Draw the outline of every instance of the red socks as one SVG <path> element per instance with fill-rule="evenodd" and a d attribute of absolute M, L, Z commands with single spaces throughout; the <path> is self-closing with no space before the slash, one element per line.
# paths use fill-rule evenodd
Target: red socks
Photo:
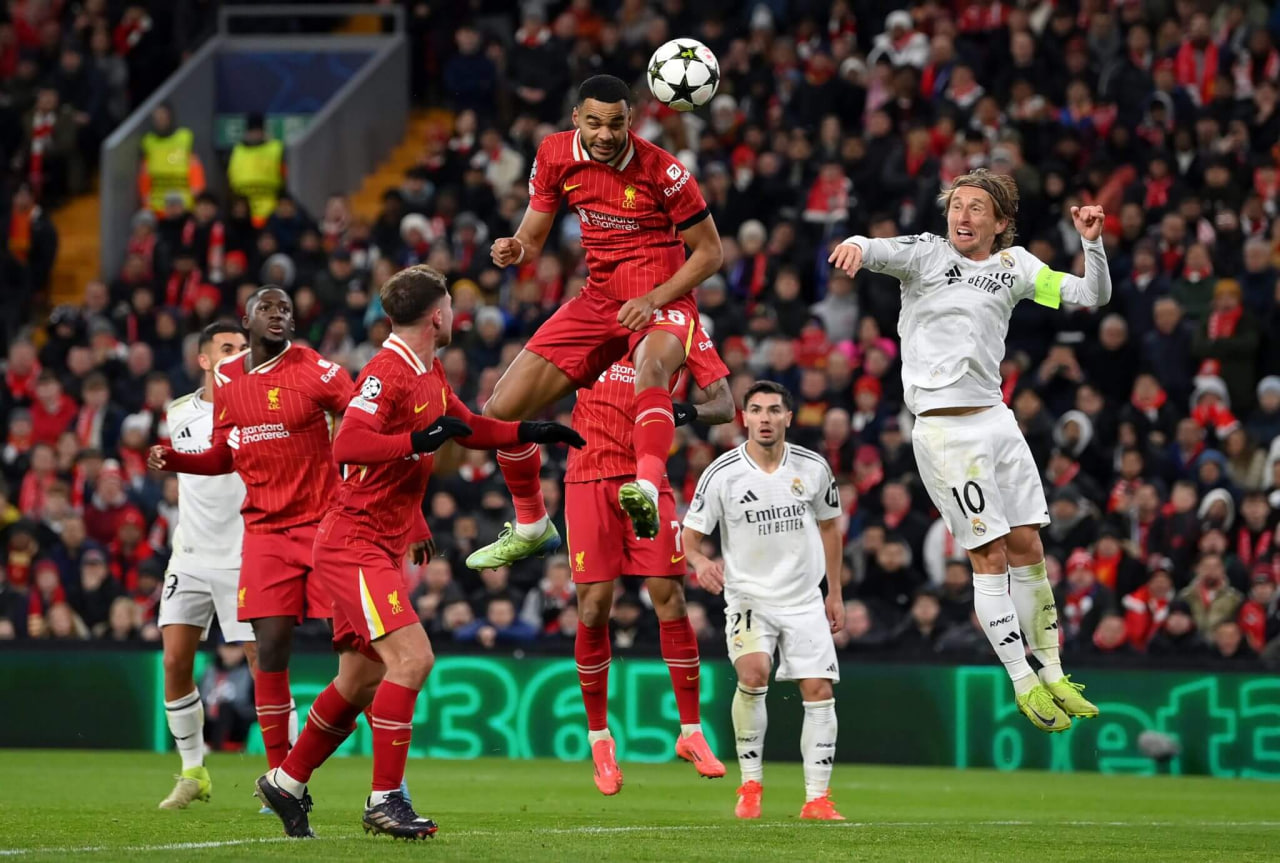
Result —
<path fill-rule="evenodd" d="M 320 694 L 312 705 L 302 732 L 281 767 L 288 776 L 304 784 L 308 782 L 314 770 L 326 761 L 347 738 L 354 729 L 356 720 L 362 710 L 348 702 L 331 682 Z"/>
<path fill-rule="evenodd" d="M 655 488 L 659 487 L 666 472 L 667 460 L 673 441 L 675 428 L 671 394 L 664 387 L 652 387 L 641 391 L 637 394 L 635 423 L 633 433 L 633 443 L 636 456 L 636 479 L 649 481 Z"/>
<path fill-rule="evenodd" d="M 289 676 L 289 671 L 273 672 L 259 670 L 254 678 L 256 710 L 269 768 L 277 768 L 283 763 L 290 750 L 289 731 L 289 716 L 292 709 Z"/>
<path fill-rule="evenodd" d="M 517 524 L 527 524 L 537 522 L 546 515 L 540 481 L 541 460 L 539 446 L 533 443 L 512 449 L 498 450 L 497 461 L 514 502 Z"/>
<path fill-rule="evenodd" d="M 700 674 L 698 644 L 687 615 L 675 621 L 659 621 L 661 653 L 669 671 L 676 700 L 681 725 L 700 723 L 699 692 L 699 680 Z"/>
<path fill-rule="evenodd" d="M 600 731 L 607 728 L 608 687 L 608 676 L 611 654 L 609 630 L 607 625 L 594 628 L 588 627 L 579 621 L 575 643 L 575 655 L 579 680 L 590 731 Z"/>
<path fill-rule="evenodd" d="M 372 790 L 377 793 L 397 790 L 403 781 L 412 732 L 412 720 L 419 691 L 384 680 L 379 685 L 372 703 L 369 717 L 372 728 L 373 748 L 373 773 Z"/>

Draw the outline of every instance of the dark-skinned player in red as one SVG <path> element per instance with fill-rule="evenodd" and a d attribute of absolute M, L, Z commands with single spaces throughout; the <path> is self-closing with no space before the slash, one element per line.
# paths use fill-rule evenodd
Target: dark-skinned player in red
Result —
<path fill-rule="evenodd" d="M 693 763 L 702 777 L 723 778 L 726 768 L 714 755 L 701 730 L 699 698 L 700 661 L 696 636 L 687 616 L 682 578 L 687 572 L 674 496 L 665 477 L 660 487 L 659 513 L 662 527 L 655 539 L 637 539 L 618 503 L 618 488 L 634 478 L 636 462 L 630 435 L 635 399 L 635 370 L 625 362 L 617 362 L 602 374 L 591 389 L 580 389 L 571 421 L 587 441 L 586 448 L 569 454 L 565 486 L 565 514 L 572 575 L 577 590 L 579 622 L 575 640 L 575 659 L 587 718 L 596 787 L 605 795 L 617 794 L 623 783 L 612 736 L 607 726 L 609 670 L 611 655 L 609 627 L 615 581 L 622 575 L 643 577 L 659 623 L 661 652 L 669 671 L 681 725 L 676 754 Z M 690 379 L 706 396 L 702 404 L 674 403 L 676 426 L 696 420 L 709 424 L 729 422 L 735 417 L 735 406 L 727 381 L 729 373 L 705 331 L 699 328 L 685 364 Z"/>
<path fill-rule="evenodd" d="M 331 446 L 333 422 L 345 410 L 354 390 L 350 374 L 309 347 L 292 343 L 293 309 L 289 295 L 280 287 L 264 286 L 248 299 L 243 324 L 249 334 L 249 349 L 223 359 L 215 368 L 213 400 L 214 430 L 211 448 L 198 454 L 181 453 L 163 445 L 151 448 L 148 464 L 150 468 L 205 476 L 238 472 L 247 488 L 242 510 L 245 526 L 237 604 L 238 620 L 251 622 L 258 646 L 258 670 L 254 677 L 257 714 L 270 768 L 281 764 L 289 749 L 289 714 L 293 707 L 288 672 L 295 626 L 305 618 L 330 618 L 330 600 L 313 574 L 313 547 L 317 528 L 339 482 Z"/>
<path fill-rule="evenodd" d="M 612 363 L 629 357 L 636 374 L 631 436 L 636 459 L 635 479 L 620 486 L 617 499 L 638 538 L 653 539 L 659 531 L 659 493 L 676 424 L 668 384 L 684 363 L 698 328 L 698 311 L 691 292 L 722 265 L 722 247 L 714 222 L 692 175 L 671 154 L 631 133 L 631 92 L 619 78 L 602 74 L 585 80 L 578 90 L 572 130 L 549 135 L 541 142 L 529 178 L 530 204 L 514 237 L 498 239 L 490 250 L 493 262 L 501 268 L 537 259 L 549 235 L 562 199 L 578 214 L 588 270 L 587 286 L 543 324 L 504 373 L 484 408 L 485 415 L 513 421 L 534 416 L 580 387 L 589 387 Z M 474 569 L 494 568 L 560 548 L 561 539 L 545 513 L 540 484 L 540 454 L 536 445 L 501 449 L 497 458 L 515 505 L 516 519 L 495 542 L 470 554 L 466 564 Z"/>
<path fill-rule="evenodd" d="M 288 837 L 310 837 L 307 784 L 315 770 L 344 742 L 367 706 L 373 739 L 373 782 L 362 820 L 366 830 L 406 839 L 426 838 L 437 832 L 435 821 L 419 816 L 401 791 L 417 697 L 434 662 L 431 644 L 411 602 L 401 563 L 408 550 L 420 563 L 429 556 L 424 545 L 413 542 L 427 535 L 421 506 L 433 466 L 435 451 L 451 437 L 467 448 L 488 449 L 525 443 L 585 445 L 581 436 L 568 427 L 548 422 L 507 422 L 476 416 L 454 395 L 434 354 L 451 340 L 453 313 L 445 276 L 425 265 L 403 270 L 384 283 L 379 294 L 393 332 L 362 371 L 332 450 L 343 467 L 343 478 L 322 521 L 315 542 L 316 573 L 333 599 L 334 647 L 339 652 L 338 675 L 313 703 L 302 733 L 283 764 L 258 779 L 256 795 L 282 819 Z"/>

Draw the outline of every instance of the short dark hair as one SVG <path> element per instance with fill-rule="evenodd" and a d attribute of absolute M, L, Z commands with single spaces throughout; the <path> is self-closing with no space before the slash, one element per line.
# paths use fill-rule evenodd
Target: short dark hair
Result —
<path fill-rule="evenodd" d="M 616 76 L 605 74 L 599 74 L 591 77 L 582 82 L 578 89 L 576 105 L 581 106 L 588 98 L 607 103 L 623 102 L 629 106 L 631 101 L 631 94 L 630 89 L 626 83 Z"/>
<path fill-rule="evenodd" d="M 259 302 L 262 295 L 269 291 L 279 291 L 285 294 L 292 301 L 291 297 L 286 289 L 279 285 L 271 284 L 267 284 L 260 287 L 250 295 L 245 304 L 245 309 L 246 313 L 250 313 L 253 307 Z"/>
<path fill-rule="evenodd" d="M 213 339 L 217 334 L 243 334 L 243 329 L 237 324 L 233 322 L 224 320 L 220 320 L 209 324 L 201 330 L 198 343 L 198 350 L 203 350 Z"/>
<path fill-rule="evenodd" d="M 756 381 L 746 392 L 743 401 L 744 411 L 754 396 L 761 393 L 774 394 L 780 396 L 786 411 L 794 411 L 794 400 L 789 390 L 775 382 L 766 380 Z"/>
<path fill-rule="evenodd" d="M 448 292 L 448 283 L 445 275 L 429 266 L 420 264 L 401 270 L 386 281 L 380 289 L 380 296 L 384 311 L 393 324 L 408 325 L 417 322 L 431 310 Z"/>

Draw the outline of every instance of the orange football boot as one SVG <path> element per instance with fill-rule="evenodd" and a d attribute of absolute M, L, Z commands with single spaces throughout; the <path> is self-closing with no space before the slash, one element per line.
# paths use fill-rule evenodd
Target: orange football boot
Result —
<path fill-rule="evenodd" d="M 613 738 L 606 738 L 595 742 L 592 746 L 592 756 L 594 764 L 594 781 L 599 791 L 606 796 L 616 795 L 621 789 L 623 782 L 623 776 L 617 764 L 615 745 Z"/>
<path fill-rule="evenodd" d="M 828 790 L 822 797 L 807 802 L 801 810 L 800 819 L 812 820 L 842 821 L 846 819 L 835 809 Z"/>
<path fill-rule="evenodd" d="M 735 807 L 735 816 L 740 819 L 755 819 L 761 817 L 762 784 L 754 780 L 744 782 L 737 790 L 738 801 Z"/>
<path fill-rule="evenodd" d="M 678 738 L 675 749 L 677 756 L 685 760 L 693 763 L 699 775 L 705 778 L 721 778 L 725 776 L 725 766 L 714 756 L 702 732 L 696 732 L 686 737 Z"/>

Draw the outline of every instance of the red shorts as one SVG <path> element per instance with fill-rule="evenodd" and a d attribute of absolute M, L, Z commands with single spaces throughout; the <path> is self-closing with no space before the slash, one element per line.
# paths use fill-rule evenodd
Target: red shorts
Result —
<path fill-rule="evenodd" d="M 633 480 L 629 477 L 618 477 L 588 482 L 565 484 L 565 509 L 568 543 L 573 582 L 581 584 L 612 581 L 621 575 L 645 577 L 650 576 L 681 577 L 686 574 L 687 565 L 680 540 L 681 526 L 677 518 L 674 497 L 670 488 L 664 484 L 659 496 L 659 534 L 654 540 L 637 539 L 630 520 L 618 504 L 618 490 L 625 483 Z"/>
<path fill-rule="evenodd" d="M 315 543 L 316 574 L 332 599 L 333 643 L 337 650 L 353 649 L 372 659 L 381 661 L 372 645 L 374 641 L 402 627 L 419 624 L 419 620 L 410 600 L 410 593 L 403 573 L 402 558 L 365 539 L 345 539 L 340 526 Z"/>
<path fill-rule="evenodd" d="M 646 335 L 658 329 L 670 332 L 680 339 L 687 357 L 699 325 L 697 306 L 692 295 L 686 295 L 655 311 L 649 323 L 637 331 L 629 330 L 616 320 L 624 301 L 610 299 L 595 291 L 587 291 L 566 302 L 536 332 L 524 347 L 555 365 L 580 387 L 590 385 L 613 363 L 625 358 Z"/>
<path fill-rule="evenodd" d="M 317 528 L 316 524 L 307 524 L 269 533 L 245 533 L 243 538 L 242 559 L 237 602 L 237 617 L 242 622 L 264 617 L 291 616 L 301 620 L 305 618 L 329 618 L 331 604 L 329 596 L 313 573 L 313 549 Z"/>

